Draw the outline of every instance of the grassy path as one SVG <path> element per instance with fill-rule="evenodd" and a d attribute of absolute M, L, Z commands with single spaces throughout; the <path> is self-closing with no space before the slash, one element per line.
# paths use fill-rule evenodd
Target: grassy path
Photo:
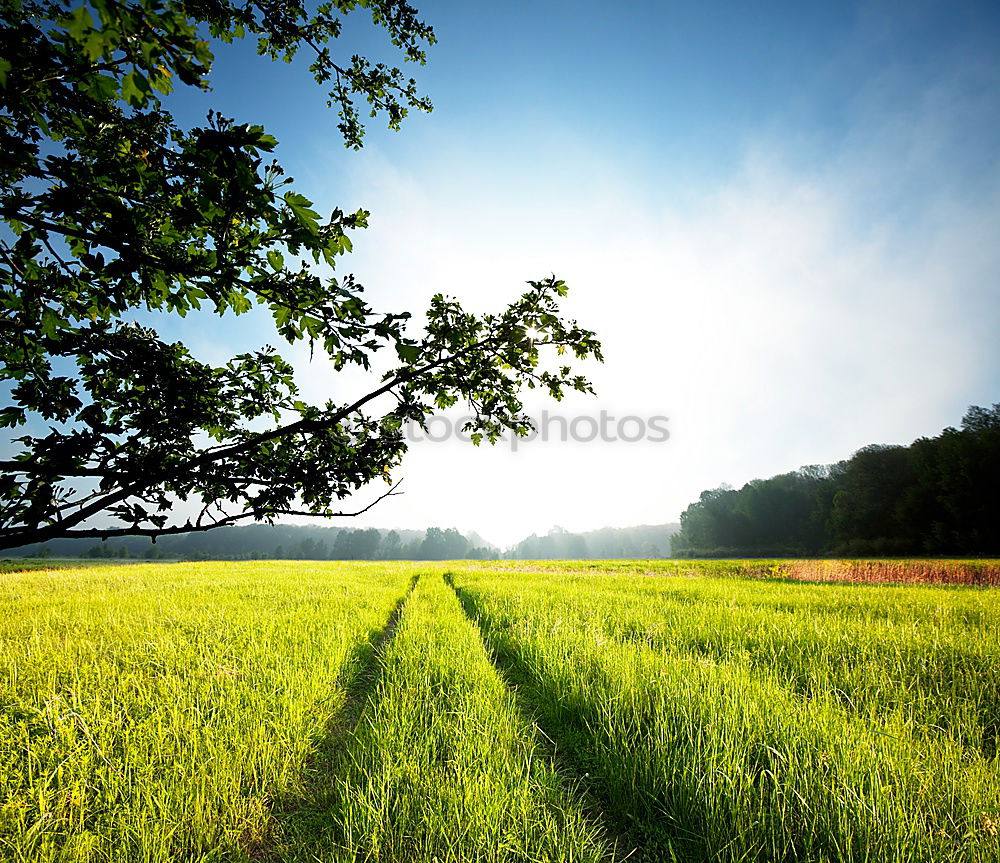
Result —
<path fill-rule="evenodd" d="M 436 571 L 421 575 L 379 660 L 379 676 L 355 727 L 330 766 L 331 784 L 311 806 L 312 819 L 291 822 L 278 856 L 283 860 L 485 861 L 598 861 L 611 856 L 598 828 L 588 820 L 572 790 L 566 787 L 535 740 L 533 728 L 520 713 L 513 698 L 489 660 L 477 629 L 465 616 L 454 594 Z"/>
<path fill-rule="evenodd" d="M 333 836 L 334 821 L 331 815 L 338 803 L 338 771 L 343 768 L 346 748 L 371 700 L 376 698 L 381 679 L 385 653 L 394 636 L 404 609 L 421 576 L 414 574 L 405 593 L 396 603 L 383 628 L 371 637 L 368 645 L 359 656 L 354 671 L 346 682 L 339 709 L 329 717 L 322 735 L 316 737 L 304 763 L 300 779 L 291 793 L 272 802 L 266 843 L 248 849 L 252 858 L 279 861 L 301 859 L 315 862 L 324 853 L 334 857 L 340 845 Z"/>

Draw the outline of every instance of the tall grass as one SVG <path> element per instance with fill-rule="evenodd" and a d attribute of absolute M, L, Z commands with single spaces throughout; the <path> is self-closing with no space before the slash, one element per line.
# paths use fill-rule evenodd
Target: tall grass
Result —
<path fill-rule="evenodd" d="M 428 861 L 597 861 L 608 853 L 596 829 L 587 822 L 578 803 L 538 747 L 531 724 L 521 715 L 511 694 L 489 660 L 476 627 L 466 619 L 455 596 L 437 572 L 422 575 L 380 660 L 380 677 L 333 773 L 332 793 L 327 800 L 329 823 L 324 851 L 317 854 L 315 842 L 308 853 L 297 857 L 294 849 L 304 847 L 300 837 L 291 836 L 281 859 Z"/>
<path fill-rule="evenodd" d="M 1000 761 L 996 745 L 1000 716 L 1000 594 L 959 586 L 803 583 L 773 569 L 779 562 L 548 562 L 500 564 L 259 563 L 142 565 L 0 574 L 0 861 L 91 863 L 114 861 L 199 861 L 219 863 L 594 861 L 626 856 L 637 841 L 642 861 L 956 861 L 984 863 L 1000 860 Z"/>
<path fill-rule="evenodd" d="M 1000 562 L 993 560 L 800 560 L 779 563 L 781 573 L 789 578 L 812 581 L 845 581 L 863 583 L 951 584 L 977 586 L 1000 586 Z"/>
<path fill-rule="evenodd" d="M 26 861 L 138 861 L 244 859 L 268 845 L 271 800 L 294 792 L 309 752 L 343 702 L 346 684 L 357 672 L 370 638 L 381 629 L 410 578 L 405 567 L 254 563 L 240 564 L 141 565 L 0 575 L 0 843 L 0 859 Z"/>
<path fill-rule="evenodd" d="M 988 758 L 996 757 L 1000 700 L 1000 605 L 991 592 L 944 589 L 881 588 L 875 591 L 839 585 L 804 585 L 709 579 L 655 579 L 631 576 L 573 575 L 558 577 L 551 574 L 489 580 L 494 592 L 543 602 L 562 622 L 589 627 L 622 642 L 638 641 L 667 651 L 747 665 L 758 674 L 774 677 L 798 694 L 837 701 L 844 709 L 877 723 L 896 713 L 909 727 L 935 737 L 944 731 L 961 745 Z M 519 618 L 520 602 L 510 607 L 508 617 Z"/>
<path fill-rule="evenodd" d="M 791 585 L 715 581 L 657 584 L 657 580 L 570 576 L 514 574 L 502 578 L 470 569 L 455 574 L 455 584 L 490 643 L 535 705 L 544 727 L 590 776 L 611 811 L 634 820 L 652 859 L 772 860 L 944 860 L 991 861 L 999 859 L 1000 774 L 996 759 L 962 746 L 946 733 L 916 735 L 908 712 L 899 709 L 851 711 L 823 677 L 835 669 L 833 649 L 838 628 L 847 621 L 828 614 L 817 618 L 830 626 L 819 646 L 800 651 L 792 664 L 808 675 L 810 662 L 818 664 L 808 694 L 768 666 L 783 632 L 791 653 L 816 617 L 797 628 L 779 616 L 767 638 L 754 642 L 754 627 L 767 626 L 766 615 L 739 618 L 739 600 L 717 607 L 697 595 L 703 590 L 718 603 L 728 590 L 752 607 L 747 593 L 762 587 L 772 595 L 809 589 Z M 883 675 L 884 633 L 859 627 L 841 629 L 839 656 L 862 653 L 855 673 L 876 678 L 867 691 L 875 698 Z M 950 671 L 931 639 L 917 642 L 929 679 L 946 679 Z M 996 641 L 968 626 L 966 636 L 979 638 L 983 656 L 996 656 Z M 995 620 L 996 599 L 979 592 L 987 605 L 971 618 Z M 969 674 L 963 685 L 988 692 L 994 679 Z M 937 603 L 963 605 L 968 596 L 941 589 Z M 908 683 L 920 688 L 921 678 L 903 676 L 887 685 L 898 695 Z M 639 639 L 624 636 L 643 620 L 647 629 Z M 647 590 L 647 603 L 631 602 L 630 595 Z M 980 703 L 995 705 L 995 696 L 979 695 Z"/>

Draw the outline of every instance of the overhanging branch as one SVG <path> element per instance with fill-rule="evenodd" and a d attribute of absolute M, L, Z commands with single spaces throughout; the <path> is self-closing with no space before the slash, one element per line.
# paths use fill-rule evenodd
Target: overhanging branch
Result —
<path fill-rule="evenodd" d="M 153 540 L 165 536 L 208 531 L 221 527 L 234 525 L 247 519 L 257 518 L 258 514 L 251 511 L 228 516 L 203 524 L 188 522 L 184 524 L 161 528 L 140 528 L 136 527 L 77 529 L 59 529 L 58 525 L 31 531 L 26 542 L 21 534 L 0 534 L 0 549 L 8 549 L 53 539 L 106 539 L 130 536 L 147 537 Z M 401 484 L 401 480 L 392 485 L 390 489 L 359 510 L 347 512 L 318 513 L 306 510 L 282 509 L 269 511 L 265 517 L 284 515 L 318 518 L 357 517 L 369 511 L 384 499 L 402 494 L 397 490 Z"/>

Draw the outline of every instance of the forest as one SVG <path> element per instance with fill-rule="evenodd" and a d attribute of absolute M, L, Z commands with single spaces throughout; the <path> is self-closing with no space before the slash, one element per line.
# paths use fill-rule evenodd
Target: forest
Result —
<path fill-rule="evenodd" d="M 671 537 L 679 527 L 675 524 L 603 529 L 574 534 L 556 526 L 544 536 L 531 535 L 504 551 L 472 530 L 463 533 L 454 528 L 431 527 L 426 530 L 333 527 L 317 525 L 287 525 L 277 524 L 223 527 L 206 532 L 160 538 L 155 544 L 148 537 L 122 537 L 99 541 L 88 539 L 59 539 L 15 549 L 9 554 L 16 557 L 71 557 L 125 560 L 382 560 L 531 559 L 577 558 L 582 559 L 661 558 L 670 557 Z"/>
<path fill-rule="evenodd" d="M 461 534 L 456 529 L 432 527 L 425 530 L 389 530 L 374 528 L 345 528 L 311 525 L 255 525 L 223 527 L 207 532 L 165 537 L 154 543 L 147 537 L 124 537 L 99 541 L 79 539 L 60 539 L 12 550 L 12 555 L 28 557 L 76 557 L 98 559 L 186 560 L 416 560 L 475 559 L 497 557 L 497 550 L 476 533 Z"/>
<path fill-rule="evenodd" d="M 674 555 L 694 557 L 753 556 L 985 555 L 1000 553 L 1000 402 L 989 408 L 971 406 L 958 429 L 949 427 L 933 438 L 921 438 L 908 445 L 868 445 L 846 460 L 827 466 L 808 466 L 786 474 L 751 481 L 738 490 L 726 486 L 706 491 L 681 514 L 681 530 L 672 543 Z"/>

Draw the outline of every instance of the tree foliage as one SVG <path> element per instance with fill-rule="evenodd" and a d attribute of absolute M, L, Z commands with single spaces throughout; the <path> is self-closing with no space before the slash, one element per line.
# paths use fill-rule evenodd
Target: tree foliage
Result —
<path fill-rule="evenodd" d="M 540 387 L 559 399 L 568 388 L 589 392 L 590 384 L 556 356 L 601 357 L 595 334 L 560 316 L 558 304 L 567 287 L 554 277 L 533 281 L 523 295 L 499 313 L 477 317 L 443 294 L 433 296 L 422 334 L 407 331 L 408 312 L 377 312 L 354 277 L 329 275 L 339 257 L 351 249 L 350 231 L 366 226 L 367 212 L 319 214 L 272 157 L 278 142 L 261 127 L 210 113 L 204 126 L 182 129 L 170 111 L 168 94 L 177 87 L 208 88 L 213 42 L 253 37 L 264 58 L 289 60 L 306 51 L 312 77 L 327 90 L 347 147 L 362 146 L 364 111 L 397 128 L 409 109 L 429 110 L 430 104 L 400 70 L 356 55 L 342 62 L 333 49 L 347 15 L 364 10 L 406 60 L 422 64 L 435 34 L 404 0 L 331 0 L 311 11 L 301 0 L 193 0 L 89 0 L 83 6 L 61 0 L 0 0 L 0 373 L 10 395 L 0 425 L 11 430 L 0 483 L 0 549 L 56 537 L 171 533 L 293 513 L 333 515 L 338 501 L 375 479 L 388 479 L 405 451 L 402 426 L 462 400 L 473 409 L 468 429 L 476 443 L 530 428 L 519 398 L 524 387 Z M 385 348 L 392 359 L 382 379 L 352 401 L 309 405 L 299 398 L 292 367 L 271 347 L 243 354 L 218 367 L 202 362 L 181 343 L 165 343 L 147 323 L 155 314 L 185 315 L 199 309 L 238 316 L 256 307 L 269 310 L 280 338 L 327 354 L 338 371 L 352 365 L 371 371 L 374 353 Z M 196 502 L 201 513 L 182 524 L 170 523 L 170 510 L 178 500 Z M 392 409 L 375 412 L 383 396 L 392 398 Z M 95 527 L 95 517 L 115 520 Z"/>
<path fill-rule="evenodd" d="M 935 438 L 922 438 L 907 447 L 875 445 L 862 448 L 849 459 L 829 467 L 810 467 L 764 480 L 754 480 L 738 490 L 724 488 L 707 491 L 681 515 L 682 530 L 675 540 L 674 550 L 691 555 L 764 556 L 797 556 L 829 553 L 854 555 L 995 554 L 1000 552 L 1000 403 L 990 408 L 970 407 L 960 429 L 948 428 Z"/>

